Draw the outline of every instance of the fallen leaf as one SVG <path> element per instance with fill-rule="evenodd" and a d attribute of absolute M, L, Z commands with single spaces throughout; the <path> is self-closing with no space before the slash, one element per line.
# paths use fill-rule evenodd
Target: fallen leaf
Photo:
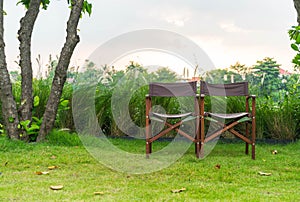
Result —
<path fill-rule="evenodd" d="M 271 176 L 272 174 L 271 173 L 259 172 L 258 173 L 259 175 L 264 176 Z"/>
<path fill-rule="evenodd" d="M 217 169 L 220 169 L 221 165 L 219 164 L 215 165 L 216 170 Z"/>
<path fill-rule="evenodd" d="M 54 155 L 53 155 L 49 158 L 54 159 L 58 158 Z"/>
<path fill-rule="evenodd" d="M 178 193 L 182 192 L 186 190 L 186 188 L 180 188 L 182 189 L 177 189 L 170 191 L 173 193 Z"/>
<path fill-rule="evenodd" d="M 50 186 L 50 189 L 55 190 L 59 190 L 63 189 L 63 185 L 57 185 L 55 186 Z"/>
<path fill-rule="evenodd" d="M 49 166 L 48 168 L 49 170 L 53 170 L 59 167 L 57 166 Z"/>
<path fill-rule="evenodd" d="M 104 192 L 94 192 L 94 195 L 104 195 Z"/>
<path fill-rule="evenodd" d="M 36 174 L 39 175 L 46 175 L 50 173 L 46 171 L 43 171 L 45 172 L 40 171 L 36 171 Z"/>

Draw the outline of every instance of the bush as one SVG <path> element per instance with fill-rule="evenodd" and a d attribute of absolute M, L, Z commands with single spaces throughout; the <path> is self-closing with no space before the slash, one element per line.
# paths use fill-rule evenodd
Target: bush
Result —
<path fill-rule="evenodd" d="M 80 139 L 76 133 L 72 133 L 68 131 L 60 130 L 52 130 L 48 136 L 47 135 L 46 139 L 51 145 L 66 146 L 78 146 L 82 145 L 82 143 Z"/>
<path fill-rule="evenodd" d="M 133 124 L 142 128 L 145 126 L 145 96 L 148 91 L 147 85 L 143 85 L 143 81 L 139 81 L 131 79 L 127 79 L 128 81 L 117 87 L 119 80 L 126 74 L 122 71 L 114 71 L 110 73 L 113 80 L 103 84 L 100 81 L 97 85 L 95 95 L 95 103 L 96 117 L 103 132 L 108 136 L 123 136 L 128 133 L 134 136 L 145 137 L 141 131 L 137 131 Z M 267 95 L 258 96 L 256 108 L 257 137 L 263 139 L 283 139 L 294 140 L 300 138 L 300 92 L 299 75 L 294 75 L 290 76 L 285 85 L 285 89 L 275 98 Z M 64 89 L 55 124 L 56 129 L 68 128 L 71 132 L 75 130 L 72 113 L 72 101 L 73 87 L 71 83 L 66 83 Z M 34 96 L 39 98 L 39 104 L 34 106 L 33 115 L 37 120 L 41 120 L 50 91 L 51 79 L 47 78 L 45 79 L 34 79 L 33 83 L 34 91 Z M 112 99 L 113 93 L 118 93 L 121 99 L 127 96 L 121 94 L 127 93 L 131 88 L 134 90 L 131 97 L 128 101 L 128 107 L 129 115 L 132 121 L 130 124 L 126 121 L 127 115 L 123 113 L 122 109 L 118 109 L 114 108 L 117 117 L 113 117 L 112 108 L 118 106 L 112 106 Z M 227 103 L 227 112 L 234 112 L 245 108 L 245 99 L 241 100 L 233 98 L 227 98 L 232 101 Z M 158 100 L 166 110 L 170 110 L 176 114 L 180 108 L 176 99 Z M 49 141 L 61 141 L 71 142 L 76 140 L 69 140 L 63 138 L 74 138 L 66 133 L 59 135 L 54 132 L 49 135 Z M 19 106 L 21 101 L 19 100 L 21 89 L 20 81 L 13 82 L 13 90 L 14 94 L 18 99 L 16 100 Z M 138 71 L 143 74 L 145 78 L 149 77 L 155 77 L 150 81 L 159 81 L 160 77 L 153 76 L 153 73 L 149 74 L 140 68 Z M 250 86 L 250 93 L 258 92 L 256 86 Z M 227 100 L 223 100 L 218 103 L 221 109 Z M 211 104 L 209 99 L 206 99 L 206 107 L 210 108 Z M 4 123 L 3 122 L 0 110 L 0 123 Z M 246 130 L 242 126 L 239 130 Z M 84 103 L 86 97 L 82 97 Z M 133 88 L 134 85 L 140 85 L 137 87 Z M 115 121 L 118 117 L 118 122 Z M 175 79 L 173 76 L 171 80 Z"/>

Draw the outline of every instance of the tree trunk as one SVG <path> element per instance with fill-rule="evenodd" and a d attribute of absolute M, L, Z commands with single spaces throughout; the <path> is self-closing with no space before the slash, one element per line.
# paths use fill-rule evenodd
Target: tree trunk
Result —
<path fill-rule="evenodd" d="M 79 41 L 79 37 L 77 33 L 77 28 L 82 9 L 83 4 L 83 0 L 77 0 L 72 2 L 71 12 L 67 24 L 67 34 L 66 41 L 64 45 L 60 54 L 58 64 L 55 70 L 55 74 L 53 80 L 51 90 L 43 118 L 43 121 L 37 139 L 38 142 L 44 140 L 46 136 L 52 129 L 54 125 L 57 112 L 65 81 L 66 81 L 68 67 L 70 62 L 71 57 L 77 44 Z"/>
<path fill-rule="evenodd" d="M 39 12 L 39 8 L 42 0 L 31 0 L 29 7 L 24 17 L 20 21 L 20 28 L 18 32 L 18 38 L 20 42 L 19 51 L 20 49 L 20 62 L 19 64 L 21 68 L 22 85 L 21 100 L 21 105 L 19 110 L 20 112 L 20 121 L 28 120 L 32 120 L 33 97 L 32 81 L 33 79 L 32 69 L 31 56 L 31 39 L 33 28 Z"/>
<path fill-rule="evenodd" d="M 294 2 L 294 6 L 297 12 L 297 21 L 300 26 L 300 0 L 293 0 Z"/>
<path fill-rule="evenodd" d="M 9 137 L 13 139 L 19 139 L 18 125 L 19 123 L 18 114 L 15 100 L 14 99 L 12 91 L 12 85 L 10 80 L 9 73 L 7 67 L 5 51 L 5 45 L 3 35 L 4 35 L 3 16 L 3 0 L 0 0 L 0 55 L 0 96 L 2 104 L 2 115 L 4 119 L 4 123 L 6 131 Z"/>

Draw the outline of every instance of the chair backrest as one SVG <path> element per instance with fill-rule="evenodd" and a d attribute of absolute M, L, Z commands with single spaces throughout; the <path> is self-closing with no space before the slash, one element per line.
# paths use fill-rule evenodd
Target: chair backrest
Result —
<path fill-rule="evenodd" d="M 226 84 L 210 84 L 203 81 L 201 81 L 200 88 L 200 93 L 205 95 L 216 96 L 247 96 L 248 94 L 248 82 L 241 82 Z"/>
<path fill-rule="evenodd" d="M 149 85 L 149 96 L 168 97 L 187 96 L 196 96 L 197 92 L 197 81 L 195 81 L 191 82 L 165 83 L 157 83 L 159 82 L 151 83 Z"/>

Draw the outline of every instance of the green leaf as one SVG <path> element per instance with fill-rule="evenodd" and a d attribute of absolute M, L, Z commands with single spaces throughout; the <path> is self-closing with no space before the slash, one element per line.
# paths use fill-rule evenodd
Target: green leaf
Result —
<path fill-rule="evenodd" d="M 17 5 L 21 4 L 25 6 L 26 9 L 28 9 L 30 4 L 30 0 L 21 0 L 17 2 Z M 50 2 L 50 0 L 41 0 L 41 3 L 42 9 L 46 10 L 47 9 Z"/>
<path fill-rule="evenodd" d="M 46 10 L 47 9 L 50 2 L 50 0 L 41 0 L 41 4 L 43 9 Z"/>
<path fill-rule="evenodd" d="M 34 99 L 34 105 L 33 103 L 34 107 L 37 107 L 39 104 L 40 100 L 39 96 L 35 96 Z"/>
<path fill-rule="evenodd" d="M 296 51 L 299 51 L 299 49 L 297 45 L 293 43 L 292 45 L 291 43 L 291 48 Z"/>
<path fill-rule="evenodd" d="M 297 31 L 293 30 L 291 30 L 290 34 L 289 32 L 290 40 L 296 40 L 298 33 L 297 35 Z"/>
<path fill-rule="evenodd" d="M 20 121 L 20 124 L 26 132 L 28 129 L 29 123 L 30 125 L 30 120 L 26 120 L 24 121 Z"/>
<path fill-rule="evenodd" d="M 300 63 L 299 59 L 294 58 L 292 61 L 292 63 L 297 64 L 295 65 L 299 65 Z"/>
<path fill-rule="evenodd" d="M 90 2 L 89 4 L 87 0 L 85 0 L 83 3 L 83 5 L 82 9 L 83 13 L 87 12 L 89 15 L 90 17 L 92 10 L 92 5 Z"/>
<path fill-rule="evenodd" d="M 298 33 L 297 32 L 296 39 L 296 44 L 300 44 L 300 34 Z"/>
<path fill-rule="evenodd" d="M 30 120 L 26 120 L 24 121 L 20 121 L 20 124 L 24 127 L 28 127 L 29 123 L 30 125 Z"/>
<path fill-rule="evenodd" d="M 33 115 L 32 119 L 36 124 L 41 125 L 42 121 L 42 117 L 40 120 L 38 117 L 34 117 Z"/>
<path fill-rule="evenodd" d="M 29 129 L 25 132 L 31 132 L 37 130 L 41 129 L 39 128 L 41 127 L 35 124 L 33 124 L 33 126 L 32 124 L 30 128 L 27 128 Z"/>
<path fill-rule="evenodd" d="M 296 54 L 295 59 L 300 59 L 300 54 L 298 52 L 297 55 Z"/>
<path fill-rule="evenodd" d="M 22 0 L 18 1 L 16 5 L 17 5 L 21 4 L 25 6 L 26 9 L 30 8 L 29 7 L 30 0 Z"/>
<path fill-rule="evenodd" d="M 27 133 L 27 135 L 37 135 L 39 133 L 36 131 L 29 131 L 25 133 Z M 34 140 L 34 138 L 31 139 Z"/>
<path fill-rule="evenodd" d="M 86 10 L 89 15 L 90 16 L 92 12 L 92 5 L 93 4 L 87 3 Z"/>
<path fill-rule="evenodd" d="M 60 105 L 63 107 L 67 107 L 69 103 L 69 100 L 64 100 L 60 102 Z"/>
<path fill-rule="evenodd" d="M 12 123 L 14 122 L 15 118 L 11 117 L 9 117 L 9 122 Z"/>

